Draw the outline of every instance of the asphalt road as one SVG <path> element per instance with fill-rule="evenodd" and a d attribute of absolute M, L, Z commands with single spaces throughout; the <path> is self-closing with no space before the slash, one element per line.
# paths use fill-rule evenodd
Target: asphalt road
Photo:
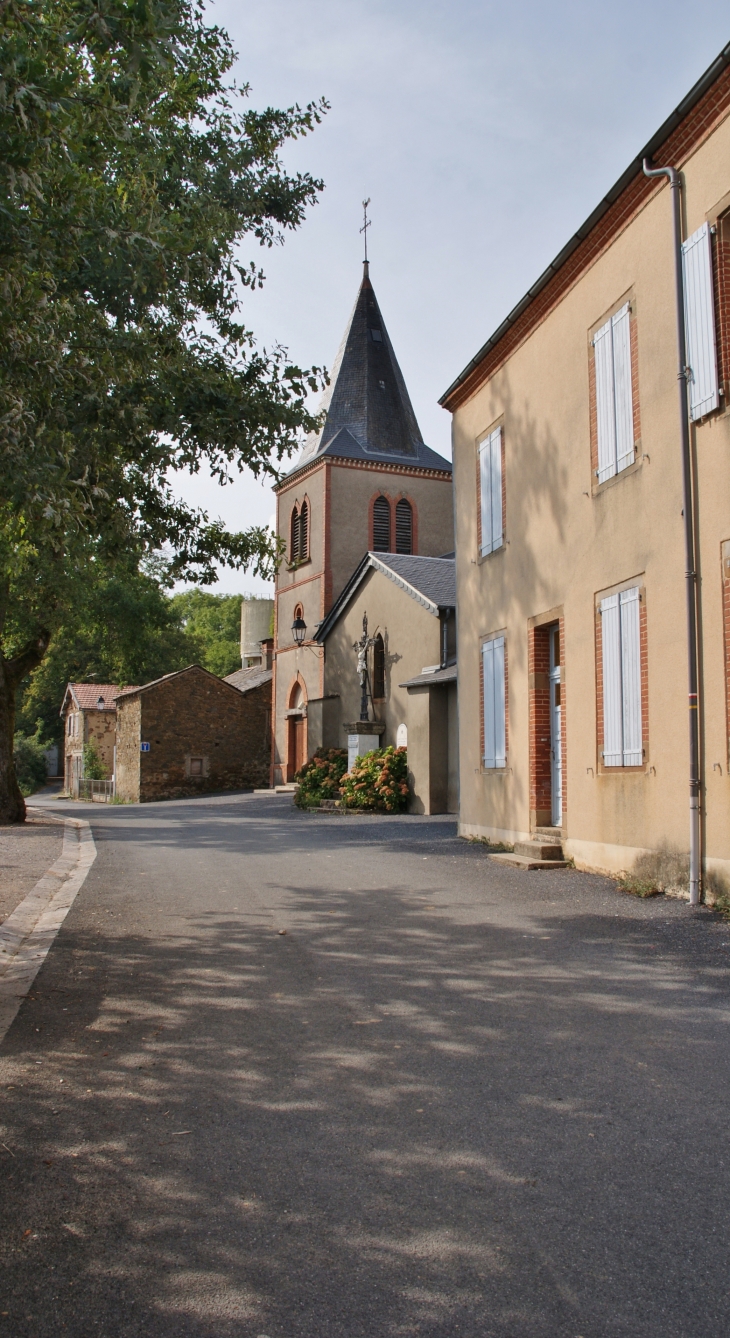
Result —
<path fill-rule="evenodd" d="M 0 1338 L 120 1337 L 161 1338 L 426 1338 L 725 1338 L 730 1331 L 728 1117 L 730 927 L 712 913 L 661 899 L 641 902 L 617 892 L 609 881 L 568 871 L 528 874 L 495 866 L 447 820 L 316 817 L 293 812 L 289 800 L 247 797 L 73 812 L 91 817 L 99 855 L 0 1051 L 1 1121 Z"/>

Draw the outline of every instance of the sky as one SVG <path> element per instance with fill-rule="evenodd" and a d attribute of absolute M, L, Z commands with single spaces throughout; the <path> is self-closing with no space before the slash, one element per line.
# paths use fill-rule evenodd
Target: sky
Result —
<path fill-rule="evenodd" d="M 449 0 L 307 0 L 218 0 L 207 5 L 208 19 L 227 29 L 240 56 L 233 77 L 250 88 L 249 105 L 286 107 L 325 97 L 332 106 L 320 128 L 283 151 L 285 167 L 323 178 L 326 188 L 300 229 L 271 251 L 248 246 L 242 256 L 263 265 L 265 288 L 242 296 L 242 316 L 262 346 L 284 345 L 299 366 L 331 366 L 362 277 L 362 199 L 370 197 L 369 273 L 427 445 L 450 456 L 450 417 L 438 404 L 439 397 L 585 219 L 730 38 L 730 14 L 722 0 L 693 0 L 690 6 L 671 0 L 613 0 L 612 5 L 538 0 Z M 275 510 L 274 494 L 246 473 L 225 489 L 203 478 L 175 477 L 176 490 L 237 530 L 269 522 Z M 245 572 L 221 571 L 217 592 L 271 594 L 273 589 Z"/>

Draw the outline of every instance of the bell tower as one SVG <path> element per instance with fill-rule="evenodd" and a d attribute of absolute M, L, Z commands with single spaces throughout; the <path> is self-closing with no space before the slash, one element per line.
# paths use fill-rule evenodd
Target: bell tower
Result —
<path fill-rule="evenodd" d="M 320 747 L 341 747 L 330 698 L 324 698 L 324 648 L 313 640 L 315 630 L 367 551 L 413 553 L 437 557 L 453 551 L 452 463 L 425 445 L 372 285 L 366 259 L 360 286 L 319 410 L 325 415 L 320 430 L 308 438 L 298 461 L 277 488 L 277 532 L 286 547 L 276 580 L 272 774 L 273 784 L 291 780 L 297 767 Z"/>

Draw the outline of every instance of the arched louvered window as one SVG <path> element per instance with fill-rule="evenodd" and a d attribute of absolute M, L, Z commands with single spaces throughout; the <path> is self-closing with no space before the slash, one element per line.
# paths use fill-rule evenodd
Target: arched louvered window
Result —
<path fill-rule="evenodd" d="M 374 699 L 381 699 L 385 697 L 385 655 L 383 637 L 379 633 L 375 636 L 373 651 L 373 685 L 372 690 Z"/>
<path fill-rule="evenodd" d="M 292 565 L 296 563 L 300 560 L 300 516 L 298 507 L 295 505 L 291 513 L 290 528 L 290 551 L 289 560 Z"/>
<path fill-rule="evenodd" d="M 377 552 L 389 552 L 391 547 L 390 540 L 391 513 L 390 504 L 387 498 L 381 495 L 375 501 L 373 507 L 373 550 Z"/>
<path fill-rule="evenodd" d="M 413 550 L 413 517 L 411 504 L 405 499 L 400 499 L 396 505 L 396 554 L 411 554 Z"/>
<path fill-rule="evenodd" d="M 307 501 L 303 500 L 299 516 L 299 556 L 298 560 L 301 562 L 305 561 L 309 555 L 308 549 L 309 533 L 309 510 Z"/>

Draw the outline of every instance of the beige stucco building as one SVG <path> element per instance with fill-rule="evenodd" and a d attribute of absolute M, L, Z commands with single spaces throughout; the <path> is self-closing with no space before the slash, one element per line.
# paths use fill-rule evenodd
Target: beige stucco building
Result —
<path fill-rule="evenodd" d="M 367 551 L 439 557 L 453 551 L 452 463 L 428 448 L 423 439 L 371 285 L 366 263 L 363 280 L 335 362 L 322 408 L 324 416 L 322 429 L 307 441 L 298 463 L 277 488 L 277 532 L 286 548 L 276 581 L 272 783 L 288 782 L 307 758 L 332 737 L 325 674 L 326 649 L 316 638 L 317 630 Z"/>
<path fill-rule="evenodd" d="M 728 776 L 728 681 L 730 614 L 730 71 L 724 58 L 713 66 L 441 400 L 453 415 L 459 654 L 461 833 L 511 841 L 525 840 L 540 827 L 553 829 L 579 867 L 611 871 L 630 869 L 641 852 L 667 846 L 688 850 L 689 835 L 688 689 L 683 472 L 677 387 L 677 345 L 672 208 L 667 181 L 644 176 L 642 158 L 682 171 L 684 212 L 684 265 L 699 590 L 701 787 L 703 866 L 730 875 L 730 780 Z"/>
<path fill-rule="evenodd" d="M 308 712 L 317 712 L 315 727 L 325 747 L 347 747 L 351 760 L 373 747 L 408 746 L 410 811 L 425 814 L 458 811 L 458 732 L 456 692 L 455 559 L 367 553 L 318 630 L 318 639 L 324 650 L 324 691 L 322 701 L 308 704 Z M 369 643 L 364 648 L 364 681 L 359 677 L 356 647 L 365 634 Z"/>

